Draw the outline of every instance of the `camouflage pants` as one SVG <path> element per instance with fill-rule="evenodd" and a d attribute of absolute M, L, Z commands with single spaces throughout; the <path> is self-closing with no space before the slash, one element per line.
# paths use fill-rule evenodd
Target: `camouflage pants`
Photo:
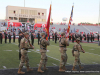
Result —
<path fill-rule="evenodd" d="M 22 69 L 25 62 L 27 68 L 28 66 L 29 68 L 29 59 L 27 54 L 27 50 L 25 50 L 21 49 L 21 60 L 19 66 L 20 69 Z"/>
<path fill-rule="evenodd" d="M 39 67 L 42 67 L 44 64 L 45 66 L 48 59 L 47 56 L 45 52 L 41 52 L 41 59 L 39 65 Z"/>
<path fill-rule="evenodd" d="M 80 53 L 78 51 L 74 51 L 75 60 L 73 64 L 74 68 L 77 64 L 78 62 L 78 65 L 81 65 L 79 55 L 80 57 Z"/>
<path fill-rule="evenodd" d="M 64 49 L 62 53 L 61 51 L 61 54 L 60 65 L 59 67 L 61 68 L 66 65 L 67 59 L 68 58 L 65 50 Z"/>

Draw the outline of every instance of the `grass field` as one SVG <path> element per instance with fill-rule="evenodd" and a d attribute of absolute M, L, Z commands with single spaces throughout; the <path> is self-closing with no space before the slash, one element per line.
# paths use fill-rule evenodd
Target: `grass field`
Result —
<path fill-rule="evenodd" d="M 19 51 L 18 45 L 18 41 L 17 38 L 15 43 L 9 43 L 5 44 L 3 39 L 3 44 L 0 44 L 0 69 L 11 68 L 18 68 L 20 60 L 19 62 L 19 56 L 18 49 Z M 84 47 L 82 48 L 87 52 L 85 53 L 80 53 L 80 57 L 82 64 L 86 65 L 87 64 L 100 64 L 100 46 L 99 48 L 98 44 L 88 43 L 90 44 L 86 43 L 82 43 L 80 44 Z M 54 41 L 51 40 L 50 42 L 50 46 L 47 47 L 48 49 L 47 53 L 48 57 L 47 67 L 48 66 L 59 66 L 60 55 L 59 48 L 59 43 L 55 44 Z M 39 47 L 38 42 L 36 38 L 35 41 L 34 45 L 35 49 L 30 49 L 28 54 L 29 58 L 30 66 L 33 67 L 38 67 L 38 66 L 40 59 L 40 55 L 39 51 L 40 45 Z M 67 65 L 72 65 L 74 61 L 74 56 L 73 58 L 71 51 L 72 53 L 72 48 L 75 43 L 71 43 L 70 41 L 70 44 L 67 48 L 67 52 L 68 58 L 66 66 Z"/>

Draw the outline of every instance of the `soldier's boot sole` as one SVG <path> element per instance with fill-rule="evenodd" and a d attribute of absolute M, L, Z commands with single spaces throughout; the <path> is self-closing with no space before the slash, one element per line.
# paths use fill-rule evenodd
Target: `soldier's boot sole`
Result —
<path fill-rule="evenodd" d="M 43 70 L 48 70 L 48 68 L 44 68 Z"/>
<path fill-rule="evenodd" d="M 32 72 L 34 70 L 32 69 L 27 69 L 27 72 Z"/>
<path fill-rule="evenodd" d="M 18 70 L 18 74 L 25 74 L 25 72 L 19 71 Z"/>
<path fill-rule="evenodd" d="M 72 71 L 77 71 L 77 69 L 72 69 Z"/>
<path fill-rule="evenodd" d="M 64 68 L 62 69 L 66 71 L 68 69 L 66 67 L 62 67 Z"/>
<path fill-rule="evenodd" d="M 39 70 L 37 72 L 43 73 L 45 71 Z"/>
<path fill-rule="evenodd" d="M 85 67 L 80 67 L 80 70 L 84 68 Z"/>
<path fill-rule="evenodd" d="M 61 69 L 59 69 L 59 72 L 65 72 L 65 70 Z"/>

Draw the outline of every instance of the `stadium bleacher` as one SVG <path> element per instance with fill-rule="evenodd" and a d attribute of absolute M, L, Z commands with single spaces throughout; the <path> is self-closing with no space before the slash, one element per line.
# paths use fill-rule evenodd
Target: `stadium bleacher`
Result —
<path fill-rule="evenodd" d="M 78 28 L 79 32 L 91 33 L 89 32 L 98 32 L 99 31 L 100 33 L 100 27 L 98 26 L 81 26 L 75 25 L 71 25 L 70 30 L 71 31 L 72 29 L 72 32 L 76 31 Z M 51 31 L 52 27 L 54 28 L 54 26 L 56 30 L 59 31 L 59 28 L 61 28 L 61 32 L 62 32 L 64 28 L 68 28 L 68 25 L 51 25 L 50 28 Z"/>

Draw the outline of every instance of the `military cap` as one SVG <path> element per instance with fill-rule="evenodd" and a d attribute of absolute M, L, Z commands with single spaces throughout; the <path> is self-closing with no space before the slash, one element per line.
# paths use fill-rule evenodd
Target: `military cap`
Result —
<path fill-rule="evenodd" d="M 41 33 L 41 36 L 45 35 L 45 33 Z"/>
<path fill-rule="evenodd" d="M 80 38 L 77 38 L 76 41 L 80 41 Z"/>
<path fill-rule="evenodd" d="M 65 35 L 64 31 L 63 33 L 62 31 L 61 36 Z"/>
<path fill-rule="evenodd" d="M 23 33 L 26 35 L 29 35 L 29 33 L 27 32 Z"/>

